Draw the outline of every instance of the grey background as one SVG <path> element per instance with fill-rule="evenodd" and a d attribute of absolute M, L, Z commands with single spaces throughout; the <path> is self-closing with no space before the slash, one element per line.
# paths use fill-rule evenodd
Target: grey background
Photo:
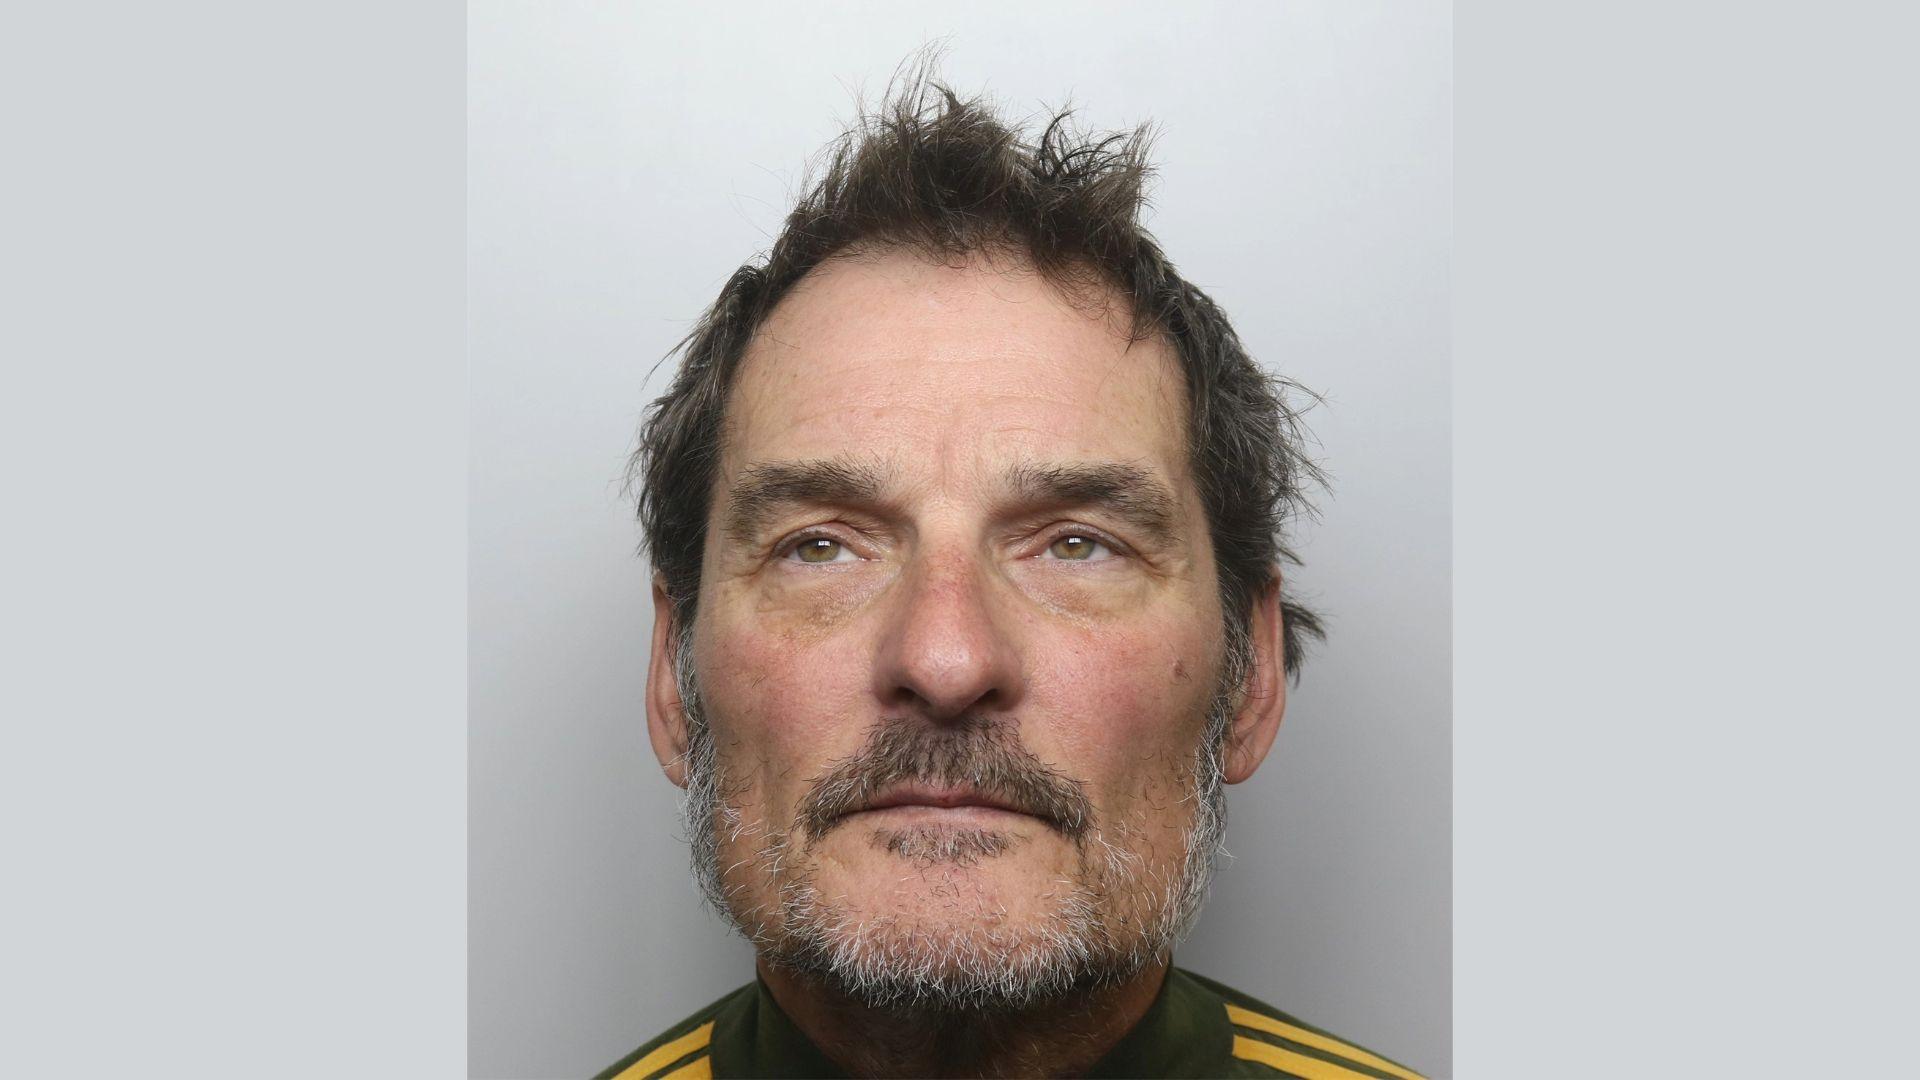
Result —
<path fill-rule="evenodd" d="M 0 471 L 13 503 L 0 630 L 11 664 L 0 684 L 9 880 L 1 1074 L 94 1077 L 114 1054 L 159 1077 L 393 1077 L 463 1076 L 466 1048 L 466 531 L 461 71 L 464 9 L 453 5 L 186 4 L 101 6 L 13 5 L 0 41 L 12 153 L 6 274 Z M 1920 324 L 1912 317 L 1920 171 L 1907 104 L 1920 95 L 1911 10 L 1686 3 L 1647 7 L 1460 4 L 1458 244 L 1455 266 L 1456 1074 L 1480 1079 L 1618 1076 L 1620 1055 L 1588 1050 L 1611 1039 L 1666 1075 L 1778 1077 L 1884 1072 L 1909 1057 L 1919 888 L 1905 851 L 1920 809 L 1910 675 L 1917 631 L 1912 488 Z M 507 968 L 475 956 L 490 1048 L 530 1031 Z"/>
<path fill-rule="evenodd" d="M 1232 790 L 1231 862 L 1180 961 L 1438 1077 L 1451 1075 L 1449 501 L 1450 15 L 1447 5 L 981 5 L 939 14 L 899 5 L 837 5 L 829 15 L 777 6 L 473 5 L 469 25 L 469 340 L 471 380 L 469 568 L 469 1072 L 476 1077 L 585 1076 L 750 975 L 750 952 L 697 906 L 674 816 L 676 799 L 647 746 L 641 700 L 652 609 L 619 474 L 641 412 L 670 371 L 649 372 L 739 263 L 768 244 L 808 156 L 851 115 L 853 90 L 877 96 L 894 65 L 926 41 L 945 41 L 944 76 L 963 91 L 986 89 L 1021 117 L 1072 98 L 1097 127 L 1156 121 L 1162 172 L 1150 224 L 1183 271 L 1224 304 L 1256 356 L 1328 397 L 1308 418 L 1335 486 L 1302 534 L 1297 584 L 1332 617 L 1332 638 L 1311 657 L 1271 758 L 1252 782 Z"/>

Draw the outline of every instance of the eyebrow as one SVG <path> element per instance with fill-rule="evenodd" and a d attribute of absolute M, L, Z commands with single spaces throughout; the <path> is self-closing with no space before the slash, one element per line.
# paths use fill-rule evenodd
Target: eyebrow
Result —
<path fill-rule="evenodd" d="M 876 464 L 837 458 L 831 459 L 754 463 L 745 467 L 729 492 L 724 526 L 726 535 L 738 544 L 751 544 L 780 509 L 799 504 L 835 504 L 872 505 L 881 502 L 891 477 L 891 471 Z"/>
<path fill-rule="evenodd" d="M 1150 471 L 1132 464 L 1108 462 L 1040 464 L 1022 463 L 1008 471 L 1004 486 L 1011 497 L 1023 503 L 1051 506 L 1084 506 L 1098 508 L 1139 530 L 1157 544 L 1170 544 L 1178 540 L 1174 493 Z"/>
<path fill-rule="evenodd" d="M 1002 496 L 1027 508 L 1081 506 L 1101 509 L 1162 545 L 1176 542 L 1178 535 L 1173 492 L 1150 471 L 1132 464 L 1114 462 L 1026 463 L 1011 466 L 1002 479 Z M 810 504 L 875 506 L 886 501 L 895 473 L 883 465 L 842 458 L 753 463 L 743 468 L 728 494 L 723 523 L 724 533 L 737 544 L 752 545 L 774 517 L 787 507 Z"/>

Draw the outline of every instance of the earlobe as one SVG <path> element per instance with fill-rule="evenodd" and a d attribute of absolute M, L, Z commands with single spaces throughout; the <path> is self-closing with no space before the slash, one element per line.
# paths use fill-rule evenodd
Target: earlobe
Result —
<path fill-rule="evenodd" d="M 675 673 L 674 652 L 679 643 L 673 605 L 664 586 L 664 579 L 656 572 L 653 584 L 654 623 L 645 700 L 649 737 L 653 750 L 669 780 L 682 788 L 687 786 L 685 754 L 689 743 L 686 714 Z"/>
<path fill-rule="evenodd" d="M 1224 780 L 1234 785 L 1251 778 L 1272 747 L 1285 710 L 1287 689 L 1284 668 L 1282 615 L 1280 608 L 1281 579 L 1277 568 L 1251 606 L 1249 625 L 1252 665 L 1230 728 L 1223 764 Z"/>

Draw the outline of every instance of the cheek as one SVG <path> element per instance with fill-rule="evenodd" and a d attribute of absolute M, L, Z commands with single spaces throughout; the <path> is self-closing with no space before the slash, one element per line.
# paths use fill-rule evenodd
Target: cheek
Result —
<path fill-rule="evenodd" d="M 1110 801 L 1131 802 L 1188 758 L 1203 730 L 1205 709 L 1211 696 L 1214 637 L 1196 629 L 1161 627 L 1119 630 L 1110 625 L 1086 631 L 1057 632 L 1034 662 L 1033 708 L 1051 719 L 1050 732 L 1064 762 L 1086 764 L 1069 770 L 1104 792 Z"/>
<path fill-rule="evenodd" d="M 696 636 L 696 657 L 709 718 L 723 761 L 748 785 L 741 798 L 760 805 L 781 818 L 796 804 L 805 783 L 857 748 L 859 724 L 852 722 L 867 683 L 859 658 L 831 648 L 828 643 L 763 623 L 747 622 L 733 625 L 703 624 Z"/>

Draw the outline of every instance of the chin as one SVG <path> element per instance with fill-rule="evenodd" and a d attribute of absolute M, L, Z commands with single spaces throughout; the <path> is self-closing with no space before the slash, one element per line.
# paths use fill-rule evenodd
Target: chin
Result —
<path fill-rule="evenodd" d="M 842 828 L 816 846 L 804 869 L 782 885 L 777 931 L 760 942 L 769 960 L 816 978 L 830 989 L 873 1007 L 909 1010 L 1001 1012 L 1022 1010 L 1072 991 L 1130 977 L 1154 959 L 1153 952 L 1118 940 L 1105 918 L 1105 890 L 1075 871 L 1074 846 L 1063 837 L 988 829 L 891 825 L 858 829 Z"/>
<path fill-rule="evenodd" d="M 769 953 L 770 960 L 817 978 L 827 989 L 871 1007 L 911 1011 L 1011 1012 L 1026 1009 L 1103 978 L 1100 943 L 1105 940 L 1095 904 L 1079 889 L 1044 897 L 1030 909 L 1016 914 L 996 905 L 991 890 L 977 888 L 980 882 L 957 880 L 962 871 L 943 871 L 891 892 L 879 903 L 855 906 L 844 893 L 804 887 L 788 893 L 779 943 Z"/>
<path fill-rule="evenodd" d="M 1068 898 L 1088 891 L 1073 843 L 1035 824 L 1027 827 L 891 820 L 842 826 L 811 849 L 805 879 L 817 902 L 832 904 L 852 920 L 869 925 L 884 919 L 901 926 L 954 936 L 1003 930 L 1058 917 Z"/>

